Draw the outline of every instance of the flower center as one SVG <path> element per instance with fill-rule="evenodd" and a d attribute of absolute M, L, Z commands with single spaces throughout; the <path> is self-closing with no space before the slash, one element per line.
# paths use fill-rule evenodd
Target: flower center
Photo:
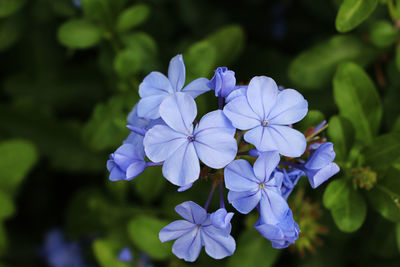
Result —
<path fill-rule="evenodd" d="M 262 126 L 264 127 L 268 125 L 268 122 L 265 118 L 261 123 Z"/>
<path fill-rule="evenodd" d="M 259 189 L 263 190 L 265 188 L 265 184 L 264 183 L 260 183 L 259 185 Z"/>
<path fill-rule="evenodd" d="M 187 138 L 189 142 L 193 142 L 195 139 L 194 135 L 188 135 Z"/>

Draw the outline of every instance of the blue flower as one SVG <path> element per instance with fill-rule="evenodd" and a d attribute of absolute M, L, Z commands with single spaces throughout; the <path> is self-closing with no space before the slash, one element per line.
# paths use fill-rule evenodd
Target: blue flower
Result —
<path fill-rule="evenodd" d="M 294 221 L 291 209 L 287 209 L 285 215 L 282 220 L 281 220 L 275 224 L 267 223 L 262 215 L 255 225 L 256 230 L 265 238 L 271 241 L 273 247 L 279 249 L 288 247 L 292 243 L 294 243 L 297 239 L 299 235 L 299 228 L 298 224 Z"/>
<path fill-rule="evenodd" d="M 210 214 L 210 218 L 211 222 L 214 226 L 219 228 L 225 230 L 228 235 L 231 231 L 231 224 L 230 222 L 234 214 L 233 212 L 229 212 L 229 214 L 225 208 L 221 208 L 216 211 Z"/>
<path fill-rule="evenodd" d="M 118 256 L 118 259 L 123 262 L 127 262 L 128 263 L 133 261 L 133 256 L 130 249 L 128 247 L 124 247 L 126 248 L 123 248 L 120 252 Z"/>
<path fill-rule="evenodd" d="M 215 91 L 215 96 L 217 97 L 221 97 L 225 98 L 234 90 L 236 83 L 235 73 L 227 68 L 225 67 L 218 67 L 215 71 L 215 73 L 213 77 L 208 84 L 207 84 L 209 88 Z"/>
<path fill-rule="evenodd" d="M 67 266 L 76 267 L 82 267 L 86 266 L 82 258 L 81 253 L 81 249 L 78 243 L 74 242 L 66 242 L 62 233 L 60 230 L 52 230 L 46 235 L 45 242 L 42 253 L 48 265 L 52 267 L 63 267 Z"/>
<path fill-rule="evenodd" d="M 138 116 L 149 119 L 156 119 L 160 117 L 159 111 L 159 107 L 163 100 L 169 96 L 179 92 L 184 92 L 189 94 L 194 98 L 203 93 L 210 90 L 207 85 L 208 79 L 204 78 L 200 78 L 193 81 L 183 88 L 185 81 L 185 67 L 182 55 L 176 55 L 170 62 L 168 72 L 168 78 L 160 72 L 152 72 L 144 78 L 143 82 L 139 85 L 139 94 L 141 98 L 138 104 Z"/>
<path fill-rule="evenodd" d="M 192 262 L 196 260 L 203 246 L 205 247 L 205 250 L 208 255 L 215 259 L 221 259 L 233 254 L 236 246 L 235 241 L 231 235 L 227 235 L 225 231 L 215 226 L 211 223 L 210 216 L 202 207 L 191 201 L 187 201 L 175 207 L 175 211 L 185 219 L 183 220 L 174 221 L 162 229 L 159 234 L 159 239 L 163 242 L 169 241 L 177 239 L 174 243 L 172 251 L 177 257 L 186 261 Z"/>
<path fill-rule="evenodd" d="M 306 146 L 306 141 L 304 135 L 298 131 L 293 129 L 289 125 L 298 122 L 307 114 L 308 108 L 308 104 L 301 94 L 292 89 L 286 89 L 280 92 L 275 82 L 270 78 L 263 76 L 253 77 L 250 82 L 246 92 L 246 96 L 239 96 L 230 101 L 224 108 L 224 113 L 236 128 L 243 130 L 250 130 L 245 133 L 244 138 L 247 142 L 253 144 L 259 151 L 270 151 L 277 150 L 280 154 L 290 157 L 298 157 L 304 153 Z"/>
<path fill-rule="evenodd" d="M 298 169 L 292 169 L 287 172 L 284 168 L 283 171 L 283 181 L 281 189 L 282 196 L 286 199 L 287 199 L 289 195 L 290 195 L 298 181 L 301 177 L 305 175 L 306 174 L 302 171 Z"/>
<path fill-rule="evenodd" d="M 301 169 L 304 171 L 307 176 L 312 187 L 315 188 L 337 173 L 338 173 L 340 169 L 338 165 L 335 163 L 333 161 L 336 155 L 333 149 L 333 145 L 330 141 L 321 145 L 313 152 L 308 160 Z"/>
<path fill-rule="evenodd" d="M 110 155 L 110 158 L 107 162 L 107 168 L 110 173 L 109 179 L 112 181 L 125 180 L 131 180 L 144 171 L 147 165 L 145 160 L 145 156 L 144 152 L 143 147 L 139 147 L 129 143 L 125 143 L 117 149 L 114 153 Z"/>
<path fill-rule="evenodd" d="M 248 86 L 235 86 L 234 90 L 226 97 L 225 102 L 228 103 L 232 101 L 234 99 L 240 96 L 246 96 L 246 94 Z"/>
<path fill-rule="evenodd" d="M 278 152 L 270 152 L 266 153 L 262 153 L 255 163 L 253 168 L 247 161 L 241 159 L 233 161 L 225 168 L 224 177 L 226 186 L 229 190 L 228 197 L 229 202 L 240 212 L 246 214 L 259 205 L 261 216 L 264 216 L 266 222 L 272 224 L 277 224 L 286 213 L 288 208 L 287 202 L 281 195 L 280 189 L 283 177 L 282 173 L 274 171 L 279 162 L 280 158 Z"/>
<path fill-rule="evenodd" d="M 180 186 L 186 186 L 199 179 L 200 169 L 199 159 L 206 165 L 212 168 L 217 169 L 224 167 L 233 160 L 237 152 L 237 144 L 234 138 L 235 129 L 220 109 L 206 114 L 200 121 L 193 130 L 193 122 L 197 114 L 197 110 L 195 102 L 191 96 L 185 93 L 177 93 L 167 98 L 166 98 L 160 106 L 160 114 L 166 125 L 156 125 L 147 132 L 144 139 L 144 145 L 146 154 L 149 159 L 154 162 L 158 162 L 165 161 L 162 169 L 164 177 L 174 184 Z"/>

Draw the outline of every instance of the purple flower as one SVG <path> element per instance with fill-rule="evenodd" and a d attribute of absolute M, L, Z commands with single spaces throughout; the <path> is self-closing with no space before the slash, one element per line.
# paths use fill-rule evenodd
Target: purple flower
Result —
<path fill-rule="evenodd" d="M 174 221 L 162 229 L 159 234 L 159 239 L 163 242 L 169 241 L 177 239 L 174 243 L 172 251 L 177 257 L 186 261 L 192 262 L 196 260 L 203 246 L 205 247 L 205 250 L 208 255 L 215 259 L 221 259 L 231 255 L 234 253 L 236 245 L 233 237 L 228 234 L 223 230 L 215 226 L 211 223 L 210 216 L 202 207 L 191 201 L 187 201 L 175 207 L 175 211 L 185 219 L 183 220 Z"/>
<path fill-rule="evenodd" d="M 307 176 L 312 187 L 315 188 L 337 173 L 338 173 L 340 169 L 338 165 L 335 163 L 333 161 L 336 155 L 333 149 L 333 145 L 330 141 L 322 144 L 313 152 L 308 160 L 301 169 L 304 171 Z"/>
<path fill-rule="evenodd" d="M 203 93 L 210 90 L 207 85 L 208 79 L 204 78 L 200 78 L 193 81 L 184 88 L 185 80 L 185 67 L 182 55 L 176 55 L 170 62 L 168 72 L 168 78 L 160 72 L 152 72 L 144 78 L 143 82 L 139 85 L 139 94 L 141 98 L 138 104 L 138 116 L 149 119 L 156 119 L 160 117 L 159 109 L 161 102 L 169 96 L 179 92 L 184 92 L 189 94 L 194 98 Z"/>
<path fill-rule="evenodd" d="M 308 108 L 308 104 L 301 94 L 292 89 L 286 89 L 280 92 L 275 82 L 270 78 L 263 76 L 253 77 L 246 92 L 246 96 L 239 96 L 230 101 L 224 108 L 224 113 L 236 128 L 243 130 L 249 130 L 244 134 L 244 139 L 255 146 L 260 151 L 271 151 L 276 150 L 281 154 L 290 157 L 298 157 L 304 153 L 306 146 L 306 141 L 304 135 L 288 126 L 301 120 L 307 114 Z"/>
<path fill-rule="evenodd" d="M 215 71 L 215 73 L 213 77 L 208 84 L 207 84 L 209 88 L 215 91 L 215 96 L 218 97 L 223 97 L 225 98 L 234 90 L 236 83 L 235 73 L 227 68 L 225 67 L 218 67 Z"/>
<path fill-rule="evenodd" d="M 231 224 L 230 222 L 234 214 L 235 213 L 231 212 L 228 213 L 225 208 L 221 208 L 219 209 L 213 213 L 210 214 L 210 218 L 211 222 L 214 226 L 224 230 L 226 231 L 228 235 L 231 231 Z"/>
<path fill-rule="evenodd" d="M 83 260 L 81 253 L 81 248 L 77 242 L 66 242 L 62 233 L 60 230 L 52 230 L 46 235 L 45 242 L 42 253 L 45 258 L 48 265 L 52 267 L 62 267 L 67 266 L 78 267 L 82 267 L 86 266 Z"/>
<path fill-rule="evenodd" d="M 217 169 L 224 167 L 233 160 L 237 152 L 237 144 L 234 138 L 235 129 L 224 115 L 221 110 L 214 111 L 207 114 L 199 122 L 193 130 L 193 122 L 196 116 L 197 112 L 196 104 L 191 96 L 185 93 L 177 93 L 164 100 L 160 107 L 160 114 L 166 125 L 156 125 L 147 132 L 144 139 L 144 145 L 146 154 L 149 159 L 154 162 L 158 162 L 165 161 L 162 169 L 164 177 L 174 184 L 180 186 L 185 186 L 191 184 L 199 178 L 200 170 L 199 158 L 206 165 L 212 168 Z"/>
<path fill-rule="evenodd" d="M 118 256 L 118 259 L 123 262 L 128 262 L 126 263 L 132 262 L 133 258 L 131 251 L 128 247 L 124 247 L 126 248 L 123 248 L 120 252 Z"/>
<path fill-rule="evenodd" d="M 281 220 L 275 224 L 272 224 L 264 220 L 264 217 L 261 216 L 255 225 L 256 230 L 265 238 L 271 241 L 273 247 L 279 249 L 288 247 L 292 243 L 294 243 L 297 239 L 299 235 L 299 228 L 298 224 L 294 221 L 291 209 L 287 209 L 285 215 L 282 220 Z"/>
<path fill-rule="evenodd" d="M 129 143 L 125 143 L 117 149 L 114 153 L 110 155 L 110 158 L 107 162 L 107 168 L 110 173 L 109 179 L 112 181 L 125 180 L 131 180 L 144 171 L 147 165 L 145 161 L 145 156 L 144 152 L 143 147 L 139 147 Z"/>
<path fill-rule="evenodd" d="M 277 152 L 261 153 L 261 155 L 256 161 L 253 168 L 247 161 L 241 159 L 233 161 L 225 168 L 224 177 L 226 186 L 229 190 L 228 197 L 229 202 L 240 212 L 246 214 L 255 208 L 259 204 L 261 216 L 264 216 L 266 222 L 272 224 L 277 224 L 286 213 L 289 208 L 285 200 L 281 195 L 280 189 L 282 182 L 282 173 L 274 171 L 279 162 L 280 158 Z"/>
<path fill-rule="evenodd" d="M 283 170 L 283 181 L 281 189 L 282 196 L 286 199 L 287 199 L 289 195 L 290 195 L 298 181 L 301 177 L 305 175 L 304 172 L 298 169 L 293 169 L 287 172 L 284 168 Z"/>

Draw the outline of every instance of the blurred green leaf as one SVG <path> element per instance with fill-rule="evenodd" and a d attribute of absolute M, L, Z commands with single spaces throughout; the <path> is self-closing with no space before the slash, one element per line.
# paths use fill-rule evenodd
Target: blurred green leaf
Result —
<path fill-rule="evenodd" d="M 372 24 L 370 31 L 370 38 L 372 43 L 379 47 L 386 47 L 390 46 L 395 43 L 399 35 L 398 31 L 395 29 L 392 23 L 386 20 L 381 20 Z"/>
<path fill-rule="evenodd" d="M 400 223 L 397 223 L 396 226 L 396 240 L 399 253 L 400 251 Z"/>
<path fill-rule="evenodd" d="M 117 73 L 123 78 L 128 78 L 132 76 L 136 73 L 141 69 L 142 59 L 141 54 L 142 56 L 142 51 L 136 47 L 130 47 L 132 48 L 127 48 L 119 52 L 118 53 L 115 58 L 114 63 L 114 68 Z"/>
<path fill-rule="evenodd" d="M 140 249 L 147 253 L 151 257 L 157 260 L 167 259 L 171 254 L 171 242 L 166 243 L 162 243 L 159 239 L 158 235 L 161 229 L 167 225 L 167 223 L 156 218 L 148 216 L 141 215 L 131 220 L 128 225 L 128 233 L 133 243 Z"/>
<path fill-rule="evenodd" d="M 323 199 L 324 205 L 330 210 L 334 220 L 339 229 L 344 232 L 353 232 L 360 228 L 364 221 L 366 216 L 367 208 L 365 201 L 360 193 L 359 193 L 353 189 L 350 183 L 342 178 L 331 182 L 328 186 L 324 194 Z"/>
<path fill-rule="evenodd" d="M 237 242 L 237 248 L 234 254 L 230 257 L 228 259 L 227 267 L 233 267 L 256 266 L 261 266 L 266 267 L 273 266 L 277 260 L 280 254 L 280 250 L 272 248 L 270 241 L 262 237 L 258 232 L 253 229 L 248 229 L 241 233 Z"/>
<path fill-rule="evenodd" d="M 312 127 L 314 127 L 323 122 L 325 118 L 323 113 L 317 110 L 309 110 L 305 118 L 300 121 L 300 122 L 296 124 L 296 129 L 304 133 L 307 130 Z"/>
<path fill-rule="evenodd" d="M 0 188 L 6 193 L 10 194 L 14 194 L 18 188 L 18 187 L 29 171 L 33 167 L 36 162 L 38 158 L 37 152 L 35 146 L 30 142 L 25 140 L 21 140 L 15 139 L 16 140 L 11 140 L 0 143 L 0 153 L 2 156 L 0 162 Z"/>
<path fill-rule="evenodd" d="M 118 253 L 113 246 L 112 242 L 105 240 L 102 239 L 98 239 L 93 242 L 92 247 L 94 253 L 98 263 L 103 267 L 126 267 L 131 266 L 130 264 L 126 263 L 123 262 L 118 259 Z"/>
<path fill-rule="evenodd" d="M 4 224 L 1 221 L 0 224 L 0 255 L 3 255 L 7 247 L 7 243 L 8 239 L 7 238 L 7 234 L 5 230 Z"/>
<path fill-rule="evenodd" d="M 199 77 L 209 77 L 212 71 L 216 64 L 217 52 L 214 46 L 207 41 L 201 41 L 196 43 L 195 43 L 188 48 L 187 52 L 183 55 L 187 71 L 187 82 L 191 81 Z"/>
<path fill-rule="evenodd" d="M 367 191 L 368 197 L 373 207 L 385 218 L 391 221 L 396 222 L 400 222 L 400 170 L 393 168 L 392 167 L 387 174 L 382 177 L 378 177 L 378 184 L 374 188 L 369 191 Z"/>
<path fill-rule="evenodd" d="M 368 64 L 375 57 L 375 53 L 373 49 L 362 41 L 353 36 L 347 35 L 339 35 L 331 38 L 314 46 L 298 55 L 289 65 L 288 74 L 292 82 L 297 86 L 303 89 L 323 89 L 323 87 L 329 84 L 338 64 L 348 61 L 354 61 L 363 66 Z"/>
<path fill-rule="evenodd" d="M 397 45 L 395 58 L 396 66 L 399 72 L 400 72 L 400 45 Z"/>
<path fill-rule="evenodd" d="M 66 46 L 70 48 L 81 49 L 89 48 L 97 44 L 101 40 L 101 36 L 102 32 L 98 27 L 89 21 L 82 19 L 71 19 L 60 26 L 58 30 L 58 38 L 59 42 Z"/>
<path fill-rule="evenodd" d="M 140 196 L 140 198 L 147 202 L 151 201 L 158 197 L 161 192 L 165 186 L 166 182 L 163 176 L 161 171 L 162 167 L 160 165 L 155 167 L 150 167 L 148 168 L 134 180 L 133 184 L 135 188 L 136 193 Z"/>
<path fill-rule="evenodd" d="M 25 3 L 25 0 L 0 0 L 0 18 L 6 17 L 11 15 L 15 13 L 20 9 L 22 8 Z"/>
<path fill-rule="evenodd" d="M 350 120 L 354 127 L 356 134 L 356 140 L 368 144 L 372 142 L 374 137 L 378 131 L 380 125 L 382 114 L 382 107 L 380 99 L 375 86 L 372 81 L 361 67 L 354 63 L 349 62 L 341 64 L 338 69 L 333 80 L 335 102 L 338 106 L 340 115 Z"/>
<path fill-rule="evenodd" d="M 344 117 L 340 116 L 333 116 L 329 121 L 328 134 L 330 142 L 331 140 L 334 144 L 334 149 L 336 153 L 336 158 L 340 161 L 345 161 L 350 150 L 353 145 L 354 141 L 355 135 L 354 129 L 352 124 L 349 120 Z"/>
<path fill-rule="evenodd" d="M 339 32 L 346 32 L 352 30 L 360 24 L 369 17 L 371 13 L 375 10 L 378 2 L 377 0 L 344 0 L 340 7 L 337 15 L 335 24 L 336 28 Z"/>
<path fill-rule="evenodd" d="M 9 19 L 1 20 L 0 23 L 0 51 L 3 51 L 8 49 L 9 48 L 20 39 L 21 35 L 21 21 L 17 18 L 7 18 Z"/>
<path fill-rule="evenodd" d="M 139 25 L 145 21 L 148 17 L 150 13 L 150 9 L 146 5 L 142 4 L 138 4 L 124 10 L 119 16 L 117 20 L 117 30 L 121 32 L 127 31 L 133 28 L 134 27 Z"/>
<path fill-rule="evenodd" d="M 12 199 L 10 195 L 0 191 L 0 223 L 5 219 L 13 215 L 15 211 L 15 207 Z"/>
<path fill-rule="evenodd" d="M 363 153 L 365 156 L 366 164 L 370 166 L 375 170 L 381 171 L 387 169 L 400 158 L 400 132 L 394 132 L 392 133 L 386 134 L 378 137 L 374 139 L 373 143 L 366 147 Z"/>

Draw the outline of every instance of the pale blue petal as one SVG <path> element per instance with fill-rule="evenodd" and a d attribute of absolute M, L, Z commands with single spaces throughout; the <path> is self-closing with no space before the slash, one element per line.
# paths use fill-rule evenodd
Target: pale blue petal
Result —
<path fill-rule="evenodd" d="M 190 183 L 190 184 L 183 186 L 180 187 L 176 190 L 179 192 L 183 192 L 189 189 L 193 186 L 194 183 Z"/>
<path fill-rule="evenodd" d="M 209 80 L 205 78 L 199 78 L 195 80 L 194 80 L 182 89 L 181 91 L 188 94 L 194 98 L 210 90 L 210 89 L 207 85 L 207 84 Z"/>
<path fill-rule="evenodd" d="M 300 93 L 295 90 L 291 89 L 286 89 L 282 91 L 278 95 L 275 106 L 271 110 L 269 114 L 267 119 L 269 124 L 287 125 L 295 123 L 299 121 L 305 117 L 308 111 L 308 103 Z"/>
<path fill-rule="evenodd" d="M 183 220 L 179 220 L 171 223 L 164 227 L 159 233 L 159 238 L 162 243 L 173 240 L 179 238 L 183 235 L 193 230 L 196 226 L 196 224 Z"/>
<path fill-rule="evenodd" d="M 269 180 L 264 184 L 269 187 L 268 188 L 268 189 L 278 193 L 279 194 L 281 194 L 281 189 L 284 177 L 283 173 L 279 171 L 275 170 L 271 175 Z"/>
<path fill-rule="evenodd" d="M 263 221 L 269 224 L 275 224 L 279 223 L 286 214 L 289 207 L 285 199 L 278 193 L 267 189 L 262 192 L 262 196 L 260 202 L 260 213 L 263 219 Z"/>
<path fill-rule="evenodd" d="M 169 95 L 160 94 L 162 95 L 157 95 L 146 97 L 143 98 L 139 100 L 138 104 L 138 116 L 149 119 L 156 119 L 160 117 L 160 115 L 159 111 L 160 105 L 163 101 Z"/>
<path fill-rule="evenodd" d="M 206 221 L 207 217 L 207 213 L 205 209 L 200 206 L 192 201 L 187 201 L 180 204 L 175 207 L 175 211 L 186 220 L 191 222 L 195 224 L 203 224 L 205 220 Z"/>
<path fill-rule="evenodd" d="M 154 162 L 160 162 L 165 160 L 181 146 L 182 144 L 187 143 L 187 139 L 185 135 L 181 133 L 179 133 L 164 125 L 156 125 L 147 132 L 143 141 L 144 146 L 146 154 L 149 159 Z"/>
<path fill-rule="evenodd" d="M 305 168 L 310 169 L 319 169 L 324 167 L 333 161 L 336 155 L 333 148 L 333 145 L 330 141 L 319 146 L 318 148 L 312 155 L 305 165 Z"/>
<path fill-rule="evenodd" d="M 243 159 L 239 159 L 232 162 L 224 169 L 224 174 L 225 186 L 230 190 L 238 192 L 243 192 L 257 189 L 258 185 L 261 181 L 254 175 L 253 169 L 249 162 Z"/>
<path fill-rule="evenodd" d="M 236 86 L 234 90 L 226 97 L 225 102 L 228 103 L 232 101 L 234 99 L 240 96 L 246 96 L 247 86 Z"/>
<path fill-rule="evenodd" d="M 117 181 L 125 179 L 126 175 L 119 167 L 115 165 L 110 171 L 109 180 L 113 181 Z"/>
<path fill-rule="evenodd" d="M 208 226 L 202 227 L 201 232 L 202 241 L 205 247 L 206 253 L 211 257 L 215 259 L 221 259 L 231 255 L 235 252 L 236 245 L 235 241 L 231 235 L 226 236 L 222 231 L 222 230 L 212 225 Z"/>
<path fill-rule="evenodd" d="M 166 76 L 159 72 L 151 72 L 150 74 L 145 77 L 143 81 L 139 86 L 139 94 L 141 98 L 152 96 L 163 95 L 169 95 L 169 94 L 174 92 L 173 90 L 170 82 Z"/>
<path fill-rule="evenodd" d="M 184 85 L 185 81 L 185 67 L 182 55 L 179 54 L 171 59 L 169 64 L 168 75 L 169 80 L 172 86 L 175 91 L 179 91 Z"/>
<path fill-rule="evenodd" d="M 145 170 L 146 166 L 146 162 L 143 160 L 141 161 L 136 161 L 131 164 L 127 169 L 126 174 L 126 180 L 131 180 L 140 174 Z"/>
<path fill-rule="evenodd" d="M 254 165 L 254 172 L 256 176 L 257 177 L 262 181 L 268 181 L 271 175 L 271 174 L 275 169 L 279 163 L 280 159 L 279 153 L 276 151 L 272 151 L 268 152 L 262 152 L 255 162 Z"/>
<path fill-rule="evenodd" d="M 166 124 L 176 131 L 184 133 L 188 135 L 192 134 L 193 128 L 192 124 L 197 114 L 197 109 L 196 104 L 193 98 L 189 95 L 184 93 L 179 92 L 168 97 L 161 103 L 159 111 L 162 119 L 164 120 Z"/>
<path fill-rule="evenodd" d="M 234 99 L 230 102 L 224 107 L 223 112 L 232 123 L 234 127 L 243 130 L 247 130 L 262 124 L 260 120 L 256 114 L 250 107 L 245 96 L 239 96 Z"/>
<path fill-rule="evenodd" d="M 312 188 L 316 188 L 317 187 L 334 175 L 340 171 L 339 167 L 336 163 L 332 162 L 327 165 L 321 169 L 317 170 L 305 170 L 307 176 L 312 187 Z"/>
<path fill-rule="evenodd" d="M 221 229 L 226 229 L 230 224 L 230 222 L 234 214 L 233 212 L 229 212 L 229 214 L 225 208 L 221 208 L 216 211 L 210 214 L 210 219 L 213 225 Z"/>
<path fill-rule="evenodd" d="M 123 170 L 125 171 L 133 161 L 144 161 L 145 155 L 143 150 L 142 147 L 137 148 L 135 145 L 131 144 L 122 144 L 113 154 L 113 159 L 116 164 Z"/>
<path fill-rule="evenodd" d="M 268 127 L 263 127 L 262 125 L 258 125 L 258 126 L 248 131 L 244 134 L 244 140 L 249 143 L 254 145 L 259 151 L 271 151 L 278 150 L 278 148 L 275 142 L 271 138 L 268 129 Z"/>
<path fill-rule="evenodd" d="M 241 213 L 246 214 L 248 213 L 255 208 L 260 201 L 261 197 L 261 193 L 260 189 L 255 191 L 239 192 L 229 191 L 228 196 L 228 200 L 235 208 L 237 210 Z"/>
<path fill-rule="evenodd" d="M 220 132 L 224 132 L 227 133 L 233 137 L 236 131 L 229 119 L 225 116 L 222 110 L 218 110 L 210 112 L 203 116 L 195 130 L 194 133 L 195 136 L 201 135 L 202 132 L 206 130 L 214 130 L 212 129 L 219 130 Z"/>
<path fill-rule="evenodd" d="M 274 80 L 268 77 L 264 76 L 257 76 L 252 78 L 249 84 L 247 91 L 247 99 L 249 104 L 252 109 L 258 116 L 259 120 L 263 121 L 267 116 L 276 102 L 278 94 L 278 88 Z"/>
<path fill-rule="evenodd" d="M 194 148 L 193 143 L 186 142 L 180 146 L 177 150 L 166 159 L 163 166 L 162 171 L 165 178 L 175 185 L 180 186 L 184 186 L 188 184 L 192 183 L 198 179 L 200 174 L 200 166 L 198 157 Z"/>
<path fill-rule="evenodd" d="M 201 229 L 197 227 L 193 229 L 193 230 L 182 236 L 174 242 L 174 244 L 172 248 L 172 252 L 179 258 L 189 262 L 194 262 L 198 257 L 201 250 L 202 244 L 200 230 Z"/>

